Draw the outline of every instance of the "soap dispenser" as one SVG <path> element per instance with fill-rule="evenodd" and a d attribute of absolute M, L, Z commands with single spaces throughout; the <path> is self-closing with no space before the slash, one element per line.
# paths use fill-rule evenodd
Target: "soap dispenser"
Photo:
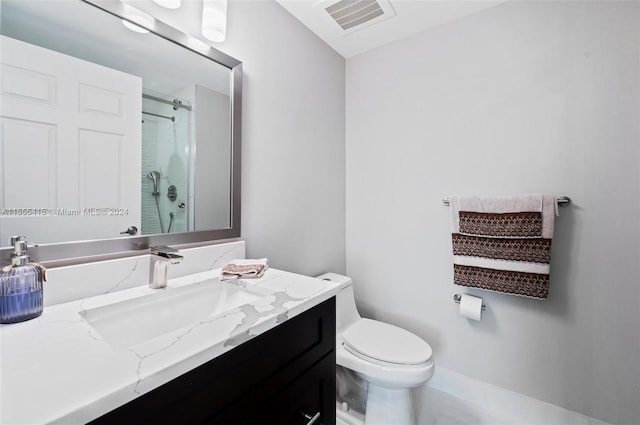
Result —
<path fill-rule="evenodd" d="M 43 280 L 46 280 L 46 268 L 36 263 L 31 263 L 27 254 L 27 242 L 25 236 L 14 236 L 9 239 L 10 244 L 14 247 L 11 264 L 3 267 L 0 276 L 0 323 L 4 324 L 25 321 L 40 316 L 43 310 Z"/>

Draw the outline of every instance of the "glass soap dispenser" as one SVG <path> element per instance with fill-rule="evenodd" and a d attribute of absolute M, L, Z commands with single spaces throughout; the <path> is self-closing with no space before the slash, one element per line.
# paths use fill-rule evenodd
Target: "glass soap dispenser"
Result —
<path fill-rule="evenodd" d="M 46 268 L 36 263 L 31 263 L 27 254 L 27 242 L 25 236 L 13 236 L 8 240 L 14 248 L 12 256 L 12 263 L 2 268 L 0 275 L 0 323 L 4 324 L 25 321 L 40 316 L 43 310 L 43 280 L 46 280 Z"/>

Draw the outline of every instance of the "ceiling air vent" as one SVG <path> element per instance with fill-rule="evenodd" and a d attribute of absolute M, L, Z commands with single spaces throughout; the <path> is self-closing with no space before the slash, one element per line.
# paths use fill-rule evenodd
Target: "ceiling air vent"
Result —
<path fill-rule="evenodd" d="M 376 0 L 341 0 L 325 9 L 329 14 L 338 24 L 345 31 L 361 25 L 381 16 L 386 13 Z"/>

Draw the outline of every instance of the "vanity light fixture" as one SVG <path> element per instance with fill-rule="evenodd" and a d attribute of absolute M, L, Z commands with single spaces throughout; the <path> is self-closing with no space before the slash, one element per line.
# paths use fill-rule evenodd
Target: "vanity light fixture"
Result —
<path fill-rule="evenodd" d="M 182 1 L 183 0 L 153 0 L 155 3 L 162 7 L 169 9 L 176 9 L 180 8 Z"/>
<path fill-rule="evenodd" d="M 202 31 L 202 35 L 209 40 L 215 42 L 224 42 L 226 35 L 227 0 L 203 0 Z"/>

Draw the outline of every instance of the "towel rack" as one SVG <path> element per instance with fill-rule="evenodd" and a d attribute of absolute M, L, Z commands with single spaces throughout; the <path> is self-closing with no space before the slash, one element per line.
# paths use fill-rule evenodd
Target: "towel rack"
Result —
<path fill-rule="evenodd" d="M 567 206 L 571 203 L 571 199 L 567 196 L 561 196 L 556 199 L 558 206 Z M 442 201 L 445 206 L 449 206 L 450 202 L 449 198 L 443 198 Z"/>

